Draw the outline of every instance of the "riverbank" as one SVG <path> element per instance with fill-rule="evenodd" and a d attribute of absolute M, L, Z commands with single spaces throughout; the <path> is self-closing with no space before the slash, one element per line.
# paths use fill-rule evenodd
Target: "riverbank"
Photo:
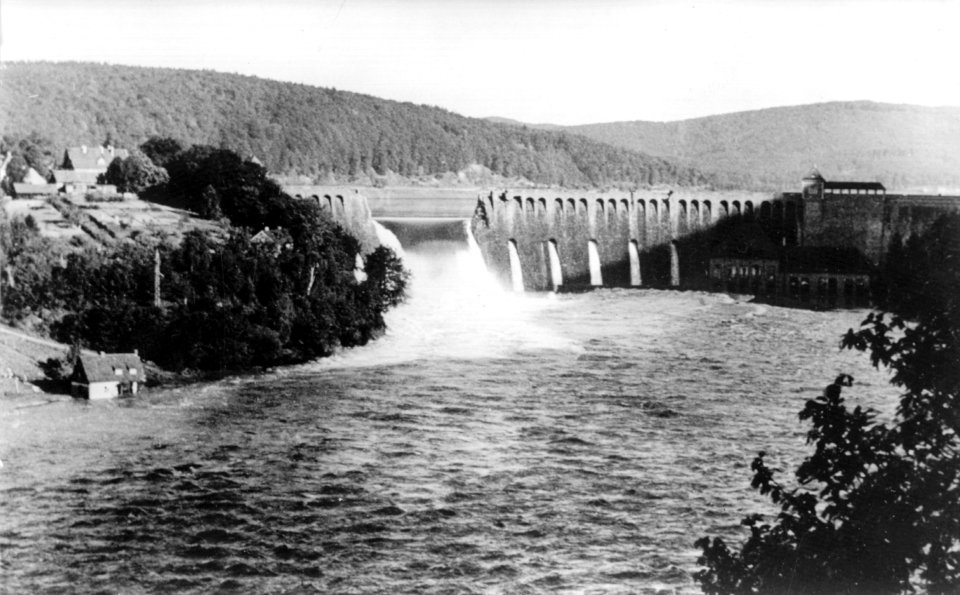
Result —
<path fill-rule="evenodd" d="M 0 397 L 26 397 L 32 395 L 41 395 L 45 400 L 57 396 L 70 398 L 68 392 L 62 383 L 56 383 L 48 378 L 41 365 L 49 359 L 65 358 L 69 350 L 68 345 L 44 338 L 4 325 L 0 325 Z M 145 361 L 148 379 L 151 385 L 161 385 L 165 387 L 174 387 L 212 379 L 200 374 L 180 374 L 163 370 Z M 94 354 L 92 350 L 84 350 L 85 353 Z"/>
<path fill-rule="evenodd" d="M 65 358 L 69 349 L 68 345 L 44 338 L 4 325 L 0 325 L 0 397 L 15 399 L 18 406 L 46 403 L 60 398 L 71 399 L 67 385 L 49 379 L 40 364 L 52 358 Z M 233 377 L 249 377 L 271 372 L 274 368 L 260 368 L 224 370 L 208 372 L 189 370 L 177 372 L 162 369 L 150 362 L 144 361 L 147 377 L 147 390 L 172 390 L 198 384 L 214 382 Z M 93 350 L 84 350 L 84 353 L 94 354 Z"/>

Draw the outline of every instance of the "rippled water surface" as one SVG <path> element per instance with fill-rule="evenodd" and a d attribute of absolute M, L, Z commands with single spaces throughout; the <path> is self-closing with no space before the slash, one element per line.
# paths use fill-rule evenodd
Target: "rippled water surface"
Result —
<path fill-rule="evenodd" d="M 411 301 L 390 315 L 390 333 L 374 344 L 316 363 L 257 377 L 153 393 L 131 401 L 0 403 L 0 590 L 7 592 L 207 592 L 225 588 L 258 593 L 694 592 L 695 538 L 709 533 L 737 538 L 742 515 L 768 507 L 749 490 L 749 461 L 761 449 L 788 470 L 805 452 L 798 409 L 843 370 L 858 378 L 850 396 L 889 411 L 896 395 L 862 355 L 837 352 L 839 334 L 862 319 L 864 312 L 817 313 L 740 303 L 720 294 L 613 290 L 562 296 L 512 296 L 491 287 L 461 247 L 426 245 L 407 254 L 417 276 Z"/>

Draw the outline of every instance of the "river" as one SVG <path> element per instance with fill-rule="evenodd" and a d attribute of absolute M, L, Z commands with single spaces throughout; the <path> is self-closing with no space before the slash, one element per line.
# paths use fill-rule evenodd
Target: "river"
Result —
<path fill-rule="evenodd" d="M 139 398 L 106 402 L 71 401 L 0 403 L 0 592 L 101 593 L 211 592 L 220 589 L 256 593 L 620 593 L 695 592 L 696 538 L 707 534 L 742 539 L 739 520 L 747 513 L 772 509 L 749 489 L 749 462 L 762 449 L 787 474 L 806 452 L 798 411 L 841 371 L 857 378 L 849 397 L 890 412 L 897 394 L 861 354 L 837 351 L 840 334 L 863 319 L 864 311 L 814 312 L 751 304 L 720 294 L 642 290 L 601 290 L 580 294 L 517 295 L 497 287 L 484 272 L 474 246 L 462 238 L 405 238 L 406 260 L 415 274 L 409 301 L 389 314 L 387 335 L 372 344 L 321 361 L 252 377 L 149 393 Z"/>

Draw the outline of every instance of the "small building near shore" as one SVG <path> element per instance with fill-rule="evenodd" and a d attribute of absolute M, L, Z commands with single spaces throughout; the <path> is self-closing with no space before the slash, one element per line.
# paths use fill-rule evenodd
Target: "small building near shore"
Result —
<path fill-rule="evenodd" d="M 87 398 L 92 400 L 113 398 L 121 396 L 136 395 L 146 379 L 145 371 L 142 361 L 137 353 L 100 354 L 83 354 L 79 356 L 71 378 L 71 392 L 74 397 Z"/>

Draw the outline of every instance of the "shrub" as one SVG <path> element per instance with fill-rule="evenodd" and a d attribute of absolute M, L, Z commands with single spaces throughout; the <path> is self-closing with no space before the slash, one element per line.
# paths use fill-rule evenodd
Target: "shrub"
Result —
<path fill-rule="evenodd" d="M 813 424 L 806 438 L 815 450 L 795 471 L 800 487 L 789 489 L 775 480 L 762 452 L 752 463 L 753 486 L 780 507 L 780 514 L 769 524 L 756 514 L 743 520 L 751 533 L 739 552 L 731 550 L 721 539 L 701 538 L 697 543 L 704 553 L 698 562 L 706 567 L 695 576 L 706 593 L 909 593 L 917 582 L 929 593 L 954 593 L 960 591 L 960 458 L 958 454 L 960 421 L 960 216 L 955 215 L 939 219 L 926 234 L 890 251 L 884 271 L 888 291 L 880 300 L 882 311 L 868 315 L 858 331 L 848 330 L 841 346 L 869 353 L 873 364 L 891 369 L 893 384 L 904 389 L 892 423 L 878 423 L 875 411 L 847 407 L 840 393 L 853 380 L 843 374 L 816 399 L 807 402 L 799 417 Z"/>

